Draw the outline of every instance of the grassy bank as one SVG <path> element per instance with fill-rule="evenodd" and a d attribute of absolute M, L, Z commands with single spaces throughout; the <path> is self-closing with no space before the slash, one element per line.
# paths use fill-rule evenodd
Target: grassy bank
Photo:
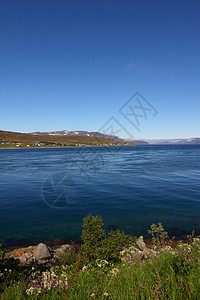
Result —
<path fill-rule="evenodd" d="M 2 299 L 86 299 L 90 298 L 97 299 L 190 299 L 199 299 L 200 291 L 200 239 L 191 234 L 190 238 L 190 242 L 186 243 L 179 242 L 175 248 L 165 247 L 165 241 L 167 234 L 161 226 L 152 226 L 149 232 L 152 236 L 152 244 L 157 246 L 156 251 L 151 250 L 153 254 L 143 259 L 141 255 L 135 257 L 130 260 L 130 255 L 122 260 L 122 255 L 125 251 L 124 248 L 128 249 L 135 244 L 136 238 L 125 234 L 119 231 L 112 231 L 106 236 L 103 226 L 102 218 L 89 216 L 84 221 L 82 237 L 83 245 L 76 253 L 72 248 L 61 257 L 49 265 L 32 264 L 27 266 L 21 266 L 15 262 L 11 262 L 1 250 L 0 255 L 0 265 L 1 295 Z"/>

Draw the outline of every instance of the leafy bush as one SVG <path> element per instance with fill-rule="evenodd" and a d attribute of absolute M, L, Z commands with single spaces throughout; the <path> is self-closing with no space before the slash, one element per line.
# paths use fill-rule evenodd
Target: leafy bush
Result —
<path fill-rule="evenodd" d="M 0 262 L 2 262 L 4 260 L 5 256 L 5 250 L 1 248 L 2 244 L 1 242 L 0 245 Z"/>
<path fill-rule="evenodd" d="M 123 247 L 128 247 L 134 244 L 135 244 L 136 238 L 125 234 L 124 231 L 117 230 L 113 231 L 109 232 L 107 238 L 102 241 L 101 250 L 101 252 L 102 258 L 107 260 L 108 261 L 116 262 L 121 260 L 120 255 L 120 251 L 122 251 Z"/>
<path fill-rule="evenodd" d="M 115 231 L 111 230 L 106 237 L 105 231 L 102 228 L 104 224 L 102 218 L 98 216 L 94 217 L 95 216 L 88 215 L 84 220 L 83 226 L 84 228 L 82 232 L 82 239 L 84 243 L 82 246 L 82 253 L 85 257 L 88 262 L 92 263 L 97 259 L 115 262 L 120 260 L 120 251 L 124 248 L 122 247 L 127 247 L 135 243 L 136 238 L 125 234 L 124 231 L 117 230 Z"/>
<path fill-rule="evenodd" d="M 86 218 L 83 219 L 83 226 L 82 235 L 81 237 L 84 244 L 81 246 L 82 254 L 85 256 L 86 260 L 91 261 L 96 259 L 99 258 L 100 248 L 103 239 L 105 239 L 105 232 L 102 228 L 104 224 L 102 218 L 98 216 L 95 217 L 89 214 Z"/>
<path fill-rule="evenodd" d="M 164 229 L 161 223 L 159 221 L 158 226 L 156 224 L 152 224 L 151 226 L 151 230 L 148 230 L 148 233 L 152 235 L 152 240 L 153 244 L 159 245 L 164 244 L 165 239 L 168 238 L 168 234 Z"/>

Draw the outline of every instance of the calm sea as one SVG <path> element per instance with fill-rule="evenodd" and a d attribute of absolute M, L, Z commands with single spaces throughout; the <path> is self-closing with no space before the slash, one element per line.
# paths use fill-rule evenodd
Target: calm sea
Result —
<path fill-rule="evenodd" d="M 200 233 L 200 145 L 173 145 L 167 146 L 158 146 L 103 147 L 39 149 L 0 149 L 0 242 L 4 242 L 4 245 L 11 245 L 20 241 L 29 243 L 58 238 L 80 239 L 82 227 L 82 219 L 89 213 L 102 215 L 107 230 L 121 228 L 127 233 L 146 236 L 147 231 L 152 223 L 161 222 L 170 235 L 178 237 L 193 232 Z"/>

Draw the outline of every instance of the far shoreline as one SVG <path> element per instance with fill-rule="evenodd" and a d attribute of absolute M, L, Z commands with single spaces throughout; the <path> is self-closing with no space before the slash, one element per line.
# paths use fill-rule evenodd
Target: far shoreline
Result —
<path fill-rule="evenodd" d="M 150 146 L 148 145 L 144 145 L 140 144 L 142 145 L 105 145 L 91 146 L 93 145 L 89 146 L 61 146 L 55 147 L 57 146 L 53 147 L 15 147 L 1 148 L 0 146 L 0 150 L 2 149 L 6 150 L 13 149 L 50 149 L 67 148 L 90 148 L 107 147 L 119 147 L 136 146 Z"/>

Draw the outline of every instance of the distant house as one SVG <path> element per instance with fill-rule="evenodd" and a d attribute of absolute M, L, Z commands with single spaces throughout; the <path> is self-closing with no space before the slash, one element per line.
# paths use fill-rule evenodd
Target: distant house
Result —
<path fill-rule="evenodd" d="M 33 145 L 36 146 L 41 146 L 40 142 L 37 142 Z"/>

